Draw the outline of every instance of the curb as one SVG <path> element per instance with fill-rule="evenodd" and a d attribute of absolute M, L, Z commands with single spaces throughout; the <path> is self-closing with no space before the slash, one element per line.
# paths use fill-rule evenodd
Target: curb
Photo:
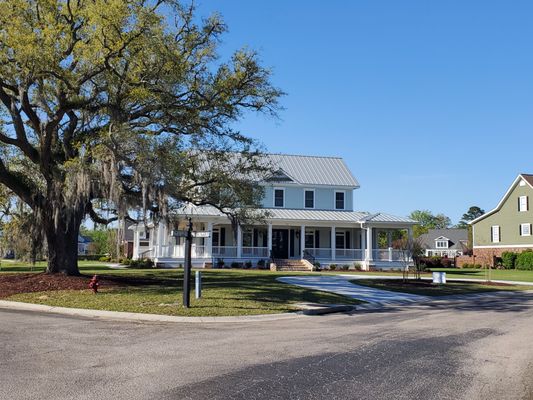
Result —
<path fill-rule="evenodd" d="M 265 314 L 245 316 L 191 317 L 186 317 L 152 314 L 112 311 L 59 307 L 29 303 L 0 300 L 0 309 L 8 310 L 38 312 L 72 316 L 76 316 L 111 320 L 115 320 L 139 322 L 159 322 L 182 323 L 241 323 L 269 321 L 287 320 L 319 315 L 349 311 L 353 311 L 356 307 L 345 305 L 322 305 L 290 313 L 272 314 Z"/>

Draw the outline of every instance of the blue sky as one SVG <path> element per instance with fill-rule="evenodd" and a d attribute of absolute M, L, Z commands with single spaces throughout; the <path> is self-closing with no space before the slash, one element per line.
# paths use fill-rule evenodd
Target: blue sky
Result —
<path fill-rule="evenodd" d="M 230 28 L 221 45 L 222 58 L 243 45 L 259 50 L 264 65 L 274 70 L 273 82 L 288 94 L 281 101 L 285 109 L 277 120 L 259 116 L 249 116 L 238 126 L 243 132 L 261 140 L 271 152 L 342 156 L 362 185 L 355 195 L 355 209 L 405 215 L 418 208 L 448 215 L 456 223 L 471 204 L 488 210 L 494 207 L 518 173 L 533 172 L 532 158 L 533 96 L 533 3 L 526 1 L 454 1 L 304 0 L 245 1 L 241 0 L 204 0 L 198 2 L 198 12 L 205 17 L 214 11 L 219 11 Z"/>

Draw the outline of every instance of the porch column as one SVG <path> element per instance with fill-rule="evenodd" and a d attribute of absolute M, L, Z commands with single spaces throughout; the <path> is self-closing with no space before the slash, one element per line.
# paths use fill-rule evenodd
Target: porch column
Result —
<path fill-rule="evenodd" d="M 366 258 L 367 253 L 366 248 L 366 233 L 364 228 L 361 228 L 360 233 L 360 240 L 361 246 L 360 244 L 361 252 L 361 256 L 364 261 Z"/>
<path fill-rule="evenodd" d="M 212 247 L 213 239 L 212 241 L 213 229 L 213 222 L 208 222 L 207 225 L 207 230 L 209 234 L 209 235 L 206 239 L 205 245 L 206 244 L 205 254 L 205 258 L 212 257 Z"/>
<path fill-rule="evenodd" d="M 336 230 L 335 226 L 332 226 L 331 229 L 331 241 L 330 245 L 331 249 L 331 260 L 333 261 L 335 260 L 336 252 Z"/>
<path fill-rule="evenodd" d="M 373 228 L 369 227 L 367 227 L 367 239 L 366 237 L 367 245 L 367 259 L 368 261 L 372 261 L 373 259 Z"/>
<path fill-rule="evenodd" d="M 134 242 L 132 258 L 134 259 L 138 259 L 139 257 L 140 237 L 139 230 L 138 232 L 137 226 L 134 231 Z"/>
<path fill-rule="evenodd" d="M 304 225 L 302 225 L 300 229 L 301 229 L 300 234 L 300 258 L 302 259 L 304 258 L 305 242 L 305 232 L 306 226 Z"/>
<path fill-rule="evenodd" d="M 164 241 L 163 234 L 163 224 L 159 222 L 157 229 L 157 234 L 155 238 L 155 244 L 154 242 L 155 252 L 155 256 L 158 257 L 164 257 L 163 250 Z"/>
<path fill-rule="evenodd" d="M 267 242 L 268 251 L 268 255 L 269 259 L 271 257 L 272 249 L 272 224 L 270 223 L 268 223 Z"/>
<path fill-rule="evenodd" d="M 392 246 L 392 232 L 391 230 L 387 230 L 387 241 L 388 245 L 387 245 L 390 249 Z"/>
<path fill-rule="evenodd" d="M 240 223 L 237 227 L 237 258 L 241 258 L 242 254 L 242 229 Z"/>

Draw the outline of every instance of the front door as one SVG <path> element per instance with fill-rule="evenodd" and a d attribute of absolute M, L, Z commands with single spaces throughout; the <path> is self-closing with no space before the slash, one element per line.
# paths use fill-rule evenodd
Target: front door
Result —
<path fill-rule="evenodd" d="M 272 229 L 272 254 L 273 258 L 282 259 L 288 259 L 288 251 L 289 247 L 288 242 L 288 229 Z"/>

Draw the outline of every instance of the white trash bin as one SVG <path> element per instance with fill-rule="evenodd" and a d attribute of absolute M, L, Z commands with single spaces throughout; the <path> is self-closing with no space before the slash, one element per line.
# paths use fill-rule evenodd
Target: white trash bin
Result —
<path fill-rule="evenodd" d="M 432 275 L 433 283 L 440 284 L 445 284 L 446 282 L 446 273 L 444 272 L 432 272 Z"/>

